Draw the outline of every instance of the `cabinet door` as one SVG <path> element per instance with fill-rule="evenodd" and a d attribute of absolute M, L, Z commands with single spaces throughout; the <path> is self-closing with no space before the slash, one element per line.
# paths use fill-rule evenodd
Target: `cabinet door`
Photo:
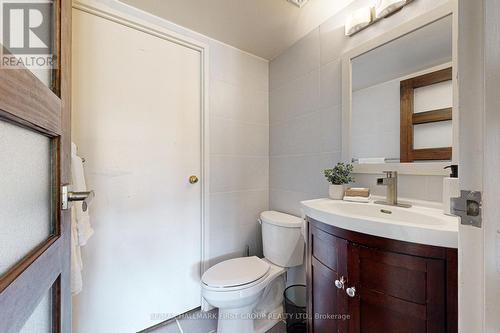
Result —
<path fill-rule="evenodd" d="M 352 313 L 352 319 L 349 323 L 349 333 L 363 332 L 374 333 L 380 332 L 387 333 L 399 333 L 446 332 L 445 316 L 446 312 L 445 263 L 441 260 L 423 258 L 368 248 L 350 243 L 348 247 L 349 273 L 356 289 L 355 297 L 349 298 L 349 308 Z"/>
<path fill-rule="evenodd" d="M 315 227 L 311 227 L 309 247 L 311 258 L 311 262 L 308 287 L 310 286 L 309 294 L 310 300 L 310 305 L 309 312 L 312 317 L 309 323 L 310 327 L 309 333 L 322 333 L 347 332 L 347 320 L 345 316 L 347 309 L 347 298 L 343 288 L 337 288 L 335 284 L 336 280 L 340 281 L 343 279 L 347 282 L 347 241 L 329 234 Z"/>

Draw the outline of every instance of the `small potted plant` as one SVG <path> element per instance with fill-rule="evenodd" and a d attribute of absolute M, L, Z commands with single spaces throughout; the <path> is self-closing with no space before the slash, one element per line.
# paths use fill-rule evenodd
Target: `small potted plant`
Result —
<path fill-rule="evenodd" d="M 354 178 L 352 175 L 353 165 L 348 163 L 339 162 L 333 169 L 328 169 L 324 170 L 324 174 L 326 178 L 331 185 L 329 187 L 329 195 L 331 199 L 342 200 L 344 195 L 345 185 L 349 183 L 354 182 Z"/>

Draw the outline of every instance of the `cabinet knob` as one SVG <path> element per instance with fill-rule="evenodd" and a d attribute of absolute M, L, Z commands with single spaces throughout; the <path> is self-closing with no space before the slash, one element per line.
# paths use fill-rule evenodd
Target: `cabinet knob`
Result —
<path fill-rule="evenodd" d="M 341 280 L 335 280 L 335 286 L 339 289 L 344 289 L 345 282 L 345 278 L 343 276 L 339 279 Z"/>
<path fill-rule="evenodd" d="M 356 293 L 356 291 L 355 287 L 349 287 L 351 288 L 347 288 L 346 291 L 346 292 L 349 297 L 355 297 Z"/>

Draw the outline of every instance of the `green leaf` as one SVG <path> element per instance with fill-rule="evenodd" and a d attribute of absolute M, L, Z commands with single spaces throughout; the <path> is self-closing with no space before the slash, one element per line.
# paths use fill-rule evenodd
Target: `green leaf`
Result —
<path fill-rule="evenodd" d="M 339 162 L 333 169 L 328 169 L 324 170 L 324 174 L 326 178 L 331 184 L 335 185 L 339 185 L 351 183 L 355 181 L 354 177 L 352 176 L 353 166 L 352 164 L 348 163 Z"/>

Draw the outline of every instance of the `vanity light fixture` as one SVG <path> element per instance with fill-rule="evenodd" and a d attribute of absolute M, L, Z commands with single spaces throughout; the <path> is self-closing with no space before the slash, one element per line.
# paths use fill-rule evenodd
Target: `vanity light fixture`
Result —
<path fill-rule="evenodd" d="M 415 0 L 377 0 L 373 7 L 363 7 L 351 13 L 347 18 L 345 24 L 345 36 L 351 36 L 384 18 L 387 17 L 396 12 Z"/>
<path fill-rule="evenodd" d="M 371 24 L 372 20 L 372 7 L 364 7 L 356 10 L 347 17 L 345 24 L 345 34 L 348 36 L 352 35 L 366 27 Z"/>
<path fill-rule="evenodd" d="M 289 2 L 295 5 L 300 8 L 301 8 L 310 0 L 286 0 Z"/>
<path fill-rule="evenodd" d="M 380 19 L 387 16 L 392 13 L 400 9 L 407 4 L 407 0 L 377 0 L 376 4 L 374 8 L 374 19 Z"/>

